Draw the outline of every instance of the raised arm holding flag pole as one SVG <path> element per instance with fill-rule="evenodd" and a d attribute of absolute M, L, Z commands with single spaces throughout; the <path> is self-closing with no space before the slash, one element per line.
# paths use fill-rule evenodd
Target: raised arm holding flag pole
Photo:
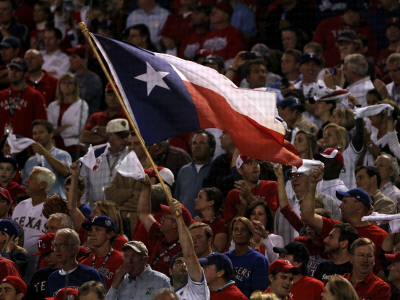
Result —
<path fill-rule="evenodd" d="M 82 31 L 88 40 L 109 81 L 113 82 L 94 44 L 97 46 L 109 68 L 121 93 L 121 97 L 113 84 L 113 89 L 122 105 L 126 114 L 165 191 L 165 185 L 152 159 L 145 146 L 145 142 L 150 144 L 202 128 L 219 128 L 229 133 L 240 152 L 259 159 L 290 165 L 300 166 L 303 162 L 293 151 L 294 147 L 284 140 L 284 127 L 279 121 L 275 120 L 276 102 L 276 97 L 274 93 L 253 90 L 239 89 L 224 76 L 209 68 L 165 54 L 153 53 L 136 47 L 132 45 L 89 33 L 84 24 L 80 23 Z"/>

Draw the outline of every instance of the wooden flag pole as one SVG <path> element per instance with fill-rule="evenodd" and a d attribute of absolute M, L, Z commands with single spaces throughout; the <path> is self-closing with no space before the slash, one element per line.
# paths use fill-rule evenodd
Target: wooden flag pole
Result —
<path fill-rule="evenodd" d="M 167 197 L 168 203 L 171 203 L 172 197 L 169 192 L 167 187 L 164 182 L 149 152 L 148 151 L 143 139 L 140 134 L 136 126 L 127 110 L 123 100 L 119 92 L 115 86 L 112 78 L 104 64 L 101 57 L 98 52 L 97 49 L 92 40 L 84 22 L 80 22 L 79 25 L 83 34 L 88 41 L 107 78 L 107 79 L 111 86 L 126 115 L 130 124 L 132 127 L 134 132 L 138 138 L 140 142 L 141 146 L 146 154 L 147 157 L 150 162 L 153 169 Z"/>

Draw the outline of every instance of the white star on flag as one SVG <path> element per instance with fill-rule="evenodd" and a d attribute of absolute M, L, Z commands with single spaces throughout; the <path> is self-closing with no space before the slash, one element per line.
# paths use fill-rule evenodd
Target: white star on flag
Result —
<path fill-rule="evenodd" d="M 147 69 L 146 73 L 143 74 L 135 77 L 135 79 L 141 80 L 142 81 L 147 82 L 147 96 L 150 96 L 149 95 L 155 86 L 159 86 L 166 89 L 170 90 L 170 89 L 167 85 L 162 78 L 168 75 L 170 73 L 168 72 L 155 71 L 151 65 L 147 62 L 146 63 Z"/>

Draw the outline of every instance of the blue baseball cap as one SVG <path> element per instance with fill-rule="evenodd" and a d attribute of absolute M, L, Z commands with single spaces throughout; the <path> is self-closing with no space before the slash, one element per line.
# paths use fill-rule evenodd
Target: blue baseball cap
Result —
<path fill-rule="evenodd" d="M 4 39 L 0 42 L 0 47 L 4 47 L 9 48 L 11 47 L 15 49 L 21 47 L 21 44 L 20 39 L 17 38 L 12 36 L 9 36 L 9 37 L 2 38 Z"/>
<path fill-rule="evenodd" d="M 298 98 L 292 96 L 288 96 L 290 97 L 287 97 L 278 103 L 277 106 L 282 108 L 284 109 L 287 107 L 297 108 L 301 110 L 301 111 L 305 111 L 305 109 Z"/>
<path fill-rule="evenodd" d="M 318 57 L 316 53 L 310 52 L 306 52 L 301 55 L 299 63 L 301 65 L 308 62 L 313 61 L 319 65 L 321 64 L 321 60 Z"/>
<path fill-rule="evenodd" d="M 355 188 L 346 192 L 342 191 L 336 191 L 336 196 L 340 201 L 344 198 L 342 197 L 352 197 L 363 204 L 367 209 L 370 209 L 371 205 L 371 199 L 368 193 L 365 191 L 359 188 Z"/>
<path fill-rule="evenodd" d="M 13 221 L 6 219 L 1 219 L 0 222 L 0 231 L 1 231 L 8 234 L 10 237 L 14 236 L 14 238 L 18 237 L 19 233 L 19 230 L 17 226 Z"/>
<path fill-rule="evenodd" d="M 172 257 L 170 264 L 170 268 L 172 269 L 174 264 L 176 260 L 177 259 L 181 257 L 183 257 L 183 253 L 181 252 L 177 254 Z"/>
<path fill-rule="evenodd" d="M 223 270 L 227 273 L 233 272 L 233 266 L 231 260 L 226 255 L 221 253 L 214 252 L 205 258 L 203 258 L 199 259 L 199 264 L 207 266 L 212 265 L 216 265 L 216 266 L 219 270 Z"/>
<path fill-rule="evenodd" d="M 91 221 L 93 222 L 86 222 L 82 223 L 82 228 L 86 230 L 90 230 L 93 225 L 100 226 L 106 228 L 107 231 L 111 231 L 116 232 L 116 227 L 115 223 L 110 217 L 106 216 L 97 216 Z"/>

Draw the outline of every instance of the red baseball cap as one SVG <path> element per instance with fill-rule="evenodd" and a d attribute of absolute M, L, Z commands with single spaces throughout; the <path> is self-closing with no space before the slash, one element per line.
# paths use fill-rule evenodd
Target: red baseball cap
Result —
<path fill-rule="evenodd" d="M 23 293 L 25 297 L 27 290 L 27 286 L 23 280 L 19 277 L 15 276 L 7 276 L 0 282 L 2 283 L 6 283 L 11 285 L 18 291 Z"/>
<path fill-rule="evenodd" d="M 163 167 L 157 167 L 157 171 L 158 170 L 161 177 L 165 183 L 172 187 L 175 181 L 174 176 L 171 170 L 167 168 Z M 147 169 L 143 171 L 151 178 L 152 177 L 156 177 L 155 171 L 153 170 L 147 170 Z"/>
<path fill-rule="evenodd" d="M 72 300 L 79 300 L 78 294 L 78 290 L 71 288 L 61 288 L 57 293 L 55 297 L 45 298 L 47 300 L 65 300 L 63 299 Z"/>
<path fill-rule="evenodd" d="M 295 275 L 298 274 L 299 274 L 299 269 L 295 267 L 287 260 L 282 259 L 278 259 L 276 260 L 270 264 L 268 273 L 270 274 L 274 271 L 277 270 L 280 272 L 290 272 Z"/>
<path fill-rule="evenodd" d="M 184 221 L 186 225 L 186 226 L 190 226 L 193 222 L 191 215 L 187 208 L 182 204 L 181 203 L 182 212 L 182 216 Z M 162 211 L 165 215 L 171 215 L 171 212 L 169 206 L 160 204 L 160 207 Z"/>
<path fill-rule="evenodd" d="M 113 91 L 112 85 L 108 82 L 106 86 L 105 92 L 112 91 Z M 120 93 L 119 89 L 115 82 L 113 82 L 113 84 L 119 93 Z"/>
<path fill-rule="evenodd" d="M 7 201 L 8 199 L 9 203 L 13 203 L 13 201 L 9 192 L 7 189 L 0 187 L 0 192 L 1 196 L 3 196 Z"/>
<path fill-rule="evenodd" d="M 237 157 L 236 162 L 236 168 L 238 169 L 244 164 L 248 163 L 252 158 L 246 155 L 242 154 L 241 154 Z"/>
<path fill-rule="evenodd" d="M 385 258 L 390 262 L 394 263 L 395 262 L 400 262 L 400 251 L 397 252 L 393 254 L 385 254 Z"/>
<path fill-rule="evenodd" d="M 343 169 L 344 165 L 344 161 L 343 154 L 338 150 L 334 148 L 327 148 L 323 153 L 315 154 L 314 157 L 315 158 L 319 160 L 322 157 L 330 159 L 334 159 L 340 164 Z"/>
<path fill-rule="evenodd" d="M 34 253 L 32 254 L 34 255 L 43 255 L 51 252 L 52 251 L 51 246 L 52 248 L 52 243 L 55 237 L 55 233 L 49 233 L 42 235 L 38 240 L 37 244 L 38 246 L 38 251 Z"/>

